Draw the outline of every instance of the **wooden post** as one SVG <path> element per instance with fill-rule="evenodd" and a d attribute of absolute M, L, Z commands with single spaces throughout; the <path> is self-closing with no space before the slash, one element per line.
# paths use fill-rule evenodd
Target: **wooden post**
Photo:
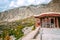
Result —
<path fill-rule="evenodd" d="M 42 19 L 40 19 L 40 26 L 42 26 Z"/>
<path fill-rule="evenodd" d="M 54 29 L 55 27 L 55 17 L 54 19 Z"/>
<path fill-rule="evenodd" d="M 41 28 L 43 25 L 43 19 L 41 19 Z"/>
<path fill-rule="evenodd" d="M 43 18 L 41 21 L 42 22 L 41 25 L 42 23 L 41 27 L 43 27 Z"/>
<path fill-rule="evenodd" d="M 55 17 L 55 25 L 57 29 L 57 21 Z"/>
<path fill-rule="evenodd" d="M 41 19 L 41 26 L 42 28 L 42 23 L 43 19 Z"/>
<path fill-rule="evenodd" d="M 49 24 L 51 29 L 51 18 L 47 18 L 49 19 Z"/>
<path fill-rule="evenodd" d="M 46 17 L 45 19 L 45 27 L 48 27 L 47 24 L 48 19 Z"/>
<path fill-rule="evenodd" d="M 42 27 L 45 27 L 44 22 L 45 22 L 43 18 L 42 20 Z"/>
<path fill-rule="evenodd" d="M 58 18 L 56 18 L 57 28 L 59 28 Z"/>

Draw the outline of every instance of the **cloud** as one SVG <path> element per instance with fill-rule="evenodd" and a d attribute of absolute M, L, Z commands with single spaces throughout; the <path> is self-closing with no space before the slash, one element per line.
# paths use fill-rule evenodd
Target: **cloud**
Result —
<path fill-rule="evenodd" d="M 12 0 L 9 6 L 10 7 L 17 7 L 16 3 L 13 1 Z"/>
<path fill-rule="evenodd" d="M 35 2 L 35 0 L 28 0 L 28 2 L 27 0 L 28 4 L 34 4 Z"/>
<path fill-rule="evenodd" d="M 52 0 L 18 0 L 14 1 L 11 1 L 10 5 L 8 6 L 13 7 L 24 6 L 30 5 L 33 4 L 33 5 L 44 4 L 45 3 L 46 4 L 50 2 Z"/>
<path fill-rule="evenodd" d="M 18 5 L 16 6 L 21 6 L 25 5 L 25 1 L 27 0 L 17 0 L 16 4 Z"/>

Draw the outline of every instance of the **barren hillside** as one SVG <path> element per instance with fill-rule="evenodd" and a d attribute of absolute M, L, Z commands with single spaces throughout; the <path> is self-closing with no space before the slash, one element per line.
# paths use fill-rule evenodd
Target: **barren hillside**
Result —
<path fill-rule="evenodd" d="M 54 0 L 48 4 L 44 4 L 33 6 L 34 5 L 20 7 L 18 8 L 13 9 L 6 11 L 0 13 L 0 21 L 3 21 L 1 20 L 6 21 L 12 21 L 16 20 L 23 19 L 27 17 L 28 17 L 39 14 L 45 12 L 60 12 L 60 7 L 59 9 L 60 5 L 60 1 L 59 0 L 57 1 L 55 0 L 54 2 Z"/>

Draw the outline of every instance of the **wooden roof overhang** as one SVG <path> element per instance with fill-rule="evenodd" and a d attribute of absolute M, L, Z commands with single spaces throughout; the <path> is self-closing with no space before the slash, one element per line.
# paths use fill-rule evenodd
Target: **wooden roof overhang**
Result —
<path fill-rule="evenodd" d="M 47 17 L 60 17 L 60 13 L 47 13 L 49 14 L 45 13 L 43 13 L 37 16 L 33 16 L 36 18 L 40 18 Z"/>

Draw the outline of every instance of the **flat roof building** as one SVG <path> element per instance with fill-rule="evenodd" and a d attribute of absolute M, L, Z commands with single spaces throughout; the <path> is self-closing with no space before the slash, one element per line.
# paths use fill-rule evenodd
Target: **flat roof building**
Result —
<path fill-rule="evenodd" d="M 39 27 L 48 28 L 60 28 L 60 13 L 58 12 L 48 12 L 46 13 L 42 13 L 38 15 L 34 15 L 35 19 L 35 26 L 37 27 L 41 26 Z"/>

